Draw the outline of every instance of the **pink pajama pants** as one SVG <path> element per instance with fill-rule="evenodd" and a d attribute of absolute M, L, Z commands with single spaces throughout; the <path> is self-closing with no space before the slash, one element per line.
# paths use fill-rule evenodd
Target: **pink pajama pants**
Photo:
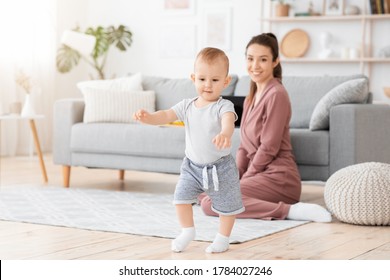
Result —
<path fill-rule="evenodd" d="M 242 194 L 243 204 L 245 208 L 244 212 L 237 215 L 236 218 L 249 218 L 270 220 L 273 219 L 285 219 L 290 209 L 290 205 L 299 202 L 301 191 L 301 181 L 298 182 L 296 177 L 286 175 L 285 179 L 280 181 L 280 177 L 274 178 L 272 174 L 260 173 L 252 177 L 242 178 L 240 181 L 240 186 Z M 215 216 L 219 215 L 211 210 L 211 206 L 212 202 L 210 198 L 202 193 L 199 199 L 202 209 L 206 215 Z"/>

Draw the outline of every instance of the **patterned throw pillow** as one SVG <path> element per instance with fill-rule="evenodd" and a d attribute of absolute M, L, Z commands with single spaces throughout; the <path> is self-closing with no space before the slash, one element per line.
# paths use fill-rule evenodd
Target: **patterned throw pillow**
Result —
<path fill-rule="evenodd" d="M 93 80 L 80 82 L 76 85 L 83 93 L 83 90 L 89 88 L 95 89 L 118 90 L 143 90 L 142 83 L 142 77 L 141 73 L 137 73 L 133 75 L 120 78 L 103 80 Z"/>
<path fill-rule="evenodd" d="M 369 94 L 368 87 L 368 79 L 361 78 L 347 81 L 335 87 L 322 97 L 315 107 L 311 117 L 309 126 L 310 130 L 324 130 L 329 128 L 329 121 L 330 111 L 331 107 L 341 104 L 356 103 L 365 103 L 367 99 Z"/>
<path fill-rule="evenodd" d="M 92 88 L 86 88 L 83 90 L 84 102 L 85 100 L 84 120 L 83 118 L 84 123 L 103 122 L 131 123 L 135 122 L 132 118 L 133 113 L 142 108 L 150 112 L 155 112 L 155 95 L 154 91 L 120 90 L 111 90 Z"/>

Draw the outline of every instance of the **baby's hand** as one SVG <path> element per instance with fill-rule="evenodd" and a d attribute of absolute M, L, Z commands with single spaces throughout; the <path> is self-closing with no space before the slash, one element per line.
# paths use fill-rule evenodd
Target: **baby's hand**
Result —
<path fill-rule="evenodd" d="M 221 134 L 221 133 L 214 137 L 212 141 L 215 146 L 220 150 L 222 149 L 229 148 L 231 145 L 231 139 L 223 134 Z"/>
<path fill-rule="evenodd" d="M 143 109 L 141 109 L 139 110 L 133 114 L 133 119 L 141 122 L 146 122 L 149 116 L 150 116 L 150 112 L 149 114 L 146 110 Z"/>

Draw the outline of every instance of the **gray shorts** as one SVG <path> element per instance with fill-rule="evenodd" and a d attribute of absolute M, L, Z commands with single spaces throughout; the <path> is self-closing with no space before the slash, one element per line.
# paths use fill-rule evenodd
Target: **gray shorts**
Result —
<path fill-rule="evenodd" d="M 203 165 L 195 164 L 186 157 L 184 159 L 181 168 L 181 172 L 174 195 L 174 204 L 194 204 L 197 202 L 197 198 L 201 193 L 206 192 L 211 199 L 212 203 L 212 210 L 218 214 L 227 215 L 235 215 L 241 213 L 246 209 L 243 206 L 240 189 L 240 185 L 238 171 L 234 159 L 230 154 L 212 163 Z"/>

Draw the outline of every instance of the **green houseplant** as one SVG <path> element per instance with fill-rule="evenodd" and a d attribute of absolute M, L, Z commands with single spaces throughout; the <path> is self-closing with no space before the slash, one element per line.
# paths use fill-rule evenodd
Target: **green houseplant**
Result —
<path fill-rule="evenodd" d="M 118 27 L 112 26 L 106 27 L 98 26 L 95 28 L 89 27 L 84 33 L 96 37 L 96 42 L 94 48 L 89 56 L 82 55 L 80 52 L 64 44 L 61 45 L 57 51 L 56 61 L 56 65 L 59 72 L 64 73 L 70 72 L 82 59 L 94 68 L 97 73 L 97 79 L 105 79 L 104 68 L 109 50 L 112 45 L 121 51 L 125 51 L 132 45 L 132 33 L 127 26 L 119 25 Z M 81 32 L 79 28 L 77 28 L 73 31 Z M 95 78 L 92 75 L 91 78 Z"/>

